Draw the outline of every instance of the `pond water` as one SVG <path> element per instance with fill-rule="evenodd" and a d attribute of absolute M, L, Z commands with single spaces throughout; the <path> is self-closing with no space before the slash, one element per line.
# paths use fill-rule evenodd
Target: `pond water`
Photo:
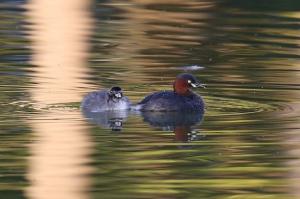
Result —
<path fill-rule="evenodd" d="M 190 1 L 168 0 L 163 2 L 152 0 L 106 1 L 68 0 L 61 1 L 35 0 L 6 0 L 0 2 L 0 119 L 0 198 L 12 199 L 19 198 L 41 199 L 96 198 L 231 198 L 261 198 L 265 199 L 300 198 L 300 120 L 300 2 L 295 0 L 279 1 L 240 1 L 234 0 Z M 205 99 L 206 110 L 204 115 L 190 114 L 185 115 L 156 113 L 146 114 L 128 112 L 87 115 L 79 109 L 81 99 L 88 92 L 117 85 L 122 87 L 126 95 L 135 103 L 151 92 L 170 89 L 175 76 L 184 72 L 190 72 L 208 86 L 195 91 Z"/>

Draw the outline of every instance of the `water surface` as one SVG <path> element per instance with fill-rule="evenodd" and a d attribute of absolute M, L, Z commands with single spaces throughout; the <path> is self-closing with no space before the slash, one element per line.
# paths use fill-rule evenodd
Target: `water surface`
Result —
<path fill-rule="evenodd" d="M 78 0 L 62 1 L 33 0 L 27 1 L 18 0 L 0 2 L 0 103 L 0 140 L 0 196 L 7 198 L 200 198 L 299 198 L 300 170 L 299 120 L 300 94 L 300 49 L 300 4 L 296 1 L 256 1 L 246 2 L 232 0 L 210 1 L 139 1 L 82 1 Z M 149 114 L 127 112 L 90 115 L 81 112 L 79 107 L 81 99 L 87 92 L 119 85 L 134 103 L 153 91 L 171 89 L 174 77 L 181 72 L 190 72 L 209 86 L 205 89 L 196 90 L 206 101 L 205 115 Z"/>

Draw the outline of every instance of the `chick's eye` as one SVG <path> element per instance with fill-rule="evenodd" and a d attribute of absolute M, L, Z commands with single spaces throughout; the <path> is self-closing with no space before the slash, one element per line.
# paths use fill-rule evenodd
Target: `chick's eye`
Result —
<path fill-rule="evenodd" d="M 188 80 L 189 85 L 191 82 L 191 80 Z"/>

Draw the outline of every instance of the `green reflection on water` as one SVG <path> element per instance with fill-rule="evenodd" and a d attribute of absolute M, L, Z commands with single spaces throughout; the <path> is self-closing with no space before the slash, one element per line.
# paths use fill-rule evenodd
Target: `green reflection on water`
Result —
<path fill-rule="evenodd" d="M 30 115 L 30 111 L 15 104 L 15 102 L 23 100 L 29 100 L 24 89 L 28 86 L 29 78 L 25 74 L 25 69 L 28 65 L 27 61 L 29 53 L 26 48 L 27 42 L 23 37 L 21 30 L 21 22 L 23 18 L 19 13 L 23 10 L 16 7 L 11 7 L 11 9 L 4 3 L 0 3 L 0 49 L 0 110 L 1 108 L 0 115 L 1 120 L 0 125 L 0 136 L 1 140 L 0 147 L 0 198 L 25 198 L 23 191 L 28 184 L 26 177 L 27 162 L 26 158 L 29 154 L 27 146 L 31 141 L 31 129 L 24 123 L 22 116 L 22 112 Z"/>

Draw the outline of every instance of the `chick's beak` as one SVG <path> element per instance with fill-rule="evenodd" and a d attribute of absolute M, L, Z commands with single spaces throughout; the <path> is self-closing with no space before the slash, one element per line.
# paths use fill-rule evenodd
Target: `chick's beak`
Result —
<path fill-rule="evenodd" d="M 122 94 L 120 93 L 115 93 L 115 97 L 117 98 L 121 98 L 122 96 Z"/>

